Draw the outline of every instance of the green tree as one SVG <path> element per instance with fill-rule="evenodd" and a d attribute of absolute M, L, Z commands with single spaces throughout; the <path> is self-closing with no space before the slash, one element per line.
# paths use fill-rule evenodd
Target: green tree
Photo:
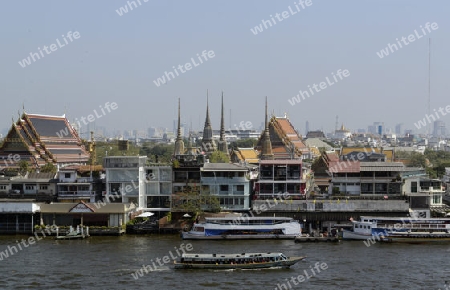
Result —
<path fill-rule="evenodd" d="M 220 202 L 217 196 L 209 195 L 203 195 L 195 191 L 189 191 L 189 187 L 185 187 L 188 188 L 182 193 L 177 193 L 173 198 L 173 209 L 178 211 L 182 211 L 194 213 L 194 215 L 198 215 L 204 212 L 204 211 L 217 213 L 221 211 Z"/>
<path fill-rule="evenodd" d="M 57 169 L 55 165 L 51 163 L 46 163 L 45 165 L 40 168 L 40 172 L 49 173 L 56 173 L 57 171 Z"/>
<path fill-rule="evenodd" d="M 427 164 L 425 155 L 418 152 L 411 152 L 409 158 L 409 166 L 414 167 L 419 167 L 426 168 Z"/>
<path fill-rule="evenodd" d="M 211 163 L 229 163 L 230 161 L 230 159 L 228 155 L 223 152 L 219 151 L 213 151 L 209 157 Z"/>
<path fill-rule="evenodd" d="M 165 163 L 169 163 L 171 160 L 173 155 L 174 149 L 174 144 L 155 143 L 153 142 L 147 142 L 142 145 L 142 146 L 139 153 L 140 155 L 144 155 L 148 156 L 151 161 L 154 162 Z"/>
<path fill-rule="evenodd" d="M 25 160 L 22 160 L 18 162 L 19 169 L 19 173 L 22 175 L 25 175 L 26 173 L 31 171 L 31 168 L 29 162 Z"/>
<path fill-rule="evenodd" d="M 253 148 L 255 145 L 257 141 L 256 139 L 252 138 L 247 138 L 245 139 L 241 139 L 234 141 L 230 143 L 230 148 L 232 148 L 236 150 L 238 147 L 243 148 Z"/>
<path fill-rule="evenodd" d="M 123 151 L 118 149 L 118 143 L 116 139 L 115 141 L 109 142 L 105 142 L 97 141 L 96 144 L 96 164 L 103 164 L 103 158 L 106 156 L 137 156 L 140 152 L 140 147 L 137 147 L 135 144 L 131 143 L 129 145 L 129 149 L 125 151 Z"/>

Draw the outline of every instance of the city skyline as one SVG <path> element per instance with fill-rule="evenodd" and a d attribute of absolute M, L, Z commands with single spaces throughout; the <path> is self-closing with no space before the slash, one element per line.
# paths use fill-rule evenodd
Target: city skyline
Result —
<path fill-rule="evenodd" d="M 433 129 L 432 121 L 418 130 L 414 124 L 448 105 L 446 94 L 449 88 L 446 79 L 449 71 L 447 51 L 450 44 L 448 37 L 450 21 L 445 12 L 450 5 L 444 1 L 425 3 L 421 1 L 395 2 L 381 1 L 301 1 L 304 5 L 291 1 L 256 1 L 217 3 L 199 1 L 194 4 L 181 1 L 168 3 L 155 1 L 144 2 L 115 0 L 111 1 L 60 3 L 49 4 L 29 2 L 27 11 L 18 3 L 8 3 L 2 19 L 1 34 L 6 44 L 0 62 L 4 69 L 0 80 L 3 90 L 3 105 L 0 109 L 0 127 L 4 131 L 10 128 L 11 116 L 16 121 L 23 105 L 28 113 L 65 116 L 73 123 L 95 112 L 101 117 L 93 123 L 108 130 L 146 130 L 150 127 L 165 127 L 171 129 L 177 114 L 177 98 L 181 99 L 182 122 L 197 131 L 202 129 L 205 117 L 206 93 L 208 89 L 212 127 L 215 131 L 220 125 L 220 95 L 224 92 L 225 128 L 232 129 L 241 122 L 250 122 L 258 128 L 264 117 L 264 97 L 268 97 L 269 112 L 281 117 L 286 113 L 299 132 L 304 135 L 306 120 L 310 129 L 330 132 L 335 129 L 336 118 L 354 133 L 378 121 L 394 131 L 397 124 L 420 133 Z M 431 38 L 431 101 L 428 109 L 428 60 L 429 38 Z M 99 111 L 107 103 L 117 103 L 117 110 L 103 114 Z M 154 81 L 163 76 L 167 77 L 164 84 L 156 85 Z M 439 120 L 447 124 L 450 118 L 442 114 Z M 30 65 L 22 66 L 28 57 Z"/>

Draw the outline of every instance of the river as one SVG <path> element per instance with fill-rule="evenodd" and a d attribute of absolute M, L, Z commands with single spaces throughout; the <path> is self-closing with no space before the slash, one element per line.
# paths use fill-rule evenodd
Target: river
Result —
<path fill-rule="evenodd" d="M 22 236 L 0 236 L 0 252 L 8 252 L 8 258 L 2 253 L 0 263 L 1 289 L 184 289 L 351 289 L 445 289 L 444 282 L 450 279 L 449 272 L 450 266 L 448 255 L 450 251 L 450 244 L 428 244 L 424 245 L 398 244 L 375 244 L 368 247 L 361 241 L 342 241 L 338 243 L 311 243 L 297 244 L 290 240 L 230 241 L 182 241 L 178 235 L 158 235 L 138 236 L 129 235 L 118 237 L 94 237 L 84 240 L 57 241 L 48 237 L 30 245 L 18 247 L 16 240 L 28 237 Z M 187 248 L 186 252 L 215 253 L 270 252 L 278 251 L 290 256 L 308 256 L 305 260 L 301 261 L 289 269 L 243 270 L 227 271 L 201 270 L 174 270 L 172 265 L 174 257 L 181 253 L 182 244 Z M 146 272 L 142 269 L 143 265 L 150 265 Z M 302 282 L 297 279 L 299 275 L 303 275 Z"/>

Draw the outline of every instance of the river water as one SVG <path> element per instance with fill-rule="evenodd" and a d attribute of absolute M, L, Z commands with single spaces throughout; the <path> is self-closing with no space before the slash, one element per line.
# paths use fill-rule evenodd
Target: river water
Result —
<path fill-rule="evenodd" d="M 290 240 L 232 241 L 182 241 L 178 235 L 160 235 L 138 236 L 129 235 L 118 237 L 91 237 L 85 240 L 56 241 L 48 237 L 30 245 L 18 247 L 16 240 L 28 237 L 18 236 L 0 236 L 0 252 L 8 251 L 9 257 L 0 256 L 1 289 L 194 289 L 380 289 L 445 289 L 445 281 L 450 279 L 450 264 L 449 260 L 450 244 L 375 244 L 368 247 L 361 241 L 342 241 L 338 243 L 311 243 L 297 244 Z M 203 270 L 173 270 L 173 257 L 177 257 L 182 243 L 192 252 L 207 253 L 282 252 L 289 256 L 307 256 L 307 258 L 288 269 L 245 270 L 225 271 Z M 148 272 L 142 271 L 143 265 L 150 265 Z M 300 274 L 303 280 L 299 282 L 297 278 Z M 11 246 L 17 247 L 17 252 Z M 142 276 L 137 273 L 140 269 Z"/>

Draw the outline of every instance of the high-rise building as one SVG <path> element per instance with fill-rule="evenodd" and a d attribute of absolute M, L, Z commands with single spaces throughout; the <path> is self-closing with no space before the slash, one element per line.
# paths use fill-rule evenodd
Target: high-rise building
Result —
<path fill-rule="evenodd" d="M 433 123 L 433 137 L 442 137 L 446 135 L 446 133 L 445 122 L 441 120 L 438 120 Z"/>
<path fill-rule="evenodd" d="M 397 135 L 398 136 L 404 135 L 403 134 L 402 129 L 403 125 L 401 122 L 399 125 L 398 123 L 395 127 L 395 132 Z"/>

